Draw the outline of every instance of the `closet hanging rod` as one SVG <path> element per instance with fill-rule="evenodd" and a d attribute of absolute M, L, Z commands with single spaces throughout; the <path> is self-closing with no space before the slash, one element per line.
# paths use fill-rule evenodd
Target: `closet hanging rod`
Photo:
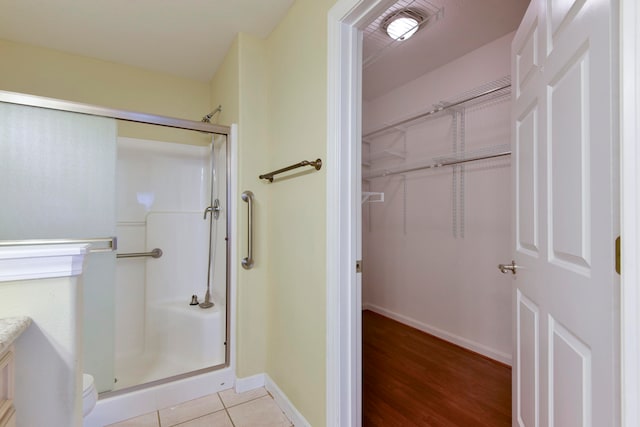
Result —
<path fill-rule="evenodd" d="M 275 171 L 270 172 L 266 174 L 259 175 L 259 179 L 265 179 L 269 181 L 269 182 L 273 182 L 274 176 L 294 169 L 306 166 L 313 166 L 316 170 L 320 170 L 322 166 L 322 159 L 317 159 L 314 161 L 310 161 L 304 160 L 300 162 Z"/>
<path fill-rule="evenodd" d="M 432 110 L 391 124 L 363 135 L 363 138 L 368 138 L 375 135 L 398 127 L 414 121 L 420 119 L 439 113 L 453 107 L 455 107 L 468 102 L 473 101 L 488 95 L 510 88 L 512 84 L 508 84 L 497 88 L 491 89 L 456 102 L 440 106 Z"/>
<path fill-rule="evenodd" d="M 452 166 L 475 161 L 484 160 L 502 157 L 511 155 L 512 151 L 506 151 L 487 155 L 477 156 L 464 159 L 446 161 L 415 167 L 403 169 L 395 171 L 386 171 L 379 174 L 368 176 L 364 179 L 369 179 L 407 173 L 421 170 L 438 168 L 448 166 Z"/>

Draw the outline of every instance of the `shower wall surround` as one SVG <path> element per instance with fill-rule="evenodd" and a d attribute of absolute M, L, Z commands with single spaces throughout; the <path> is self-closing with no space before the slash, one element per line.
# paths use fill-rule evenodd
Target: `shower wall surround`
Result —
<path fill-rule="evenodd" d="M 363 181 L 363 191 L 384 192 L 384 202 L 363 204 L 363 306 L 503 362 L 511 363 L 511 281 L 495 267 L 510 256 L 511 174 L 509 157 L 500 159 L 470 163 L 465 166 L 464 188 L 459 183 L 453 191 L 453 168 L 447 167 Z M 363 135 L 386 124 L 432 109 L 434 105 L 510 74 L 509 52 L 512 33 L 490 43 L 363 106 Z M 371 153 L 375 155 L 371 165 L 363 167 L 363 174 L 448 154 L 453 151 L 453 140 L 462 138 L 459 113 L 457 132 L 453 115 L 447 115 L 411 126 L 406 131 L 375 138 L 363 145 L 363 160 Z M 480 150 L 510 143 L 510 101 L 506 99 L 468 108 L 465 112 L 465 130 L 466 151 Z M 454 201 L 459 199 L 464 189 L 464 212 Z M 385 150 L 396 154 L 384 157 Z"/>
<path fill-rule="evenodd" d="M 187 300 L 194 293 L 201 293 L 206 282 L 208 247 L 208 221 L 203 221 L 201 209 L 208 205 L 209 177 L 209 148 L 119 137 L 118 141 L 117 182 L 117 229 L 119 253 L 142 252 L 159 247 L 164 252 L 160 259 L 137 258 L 119 259 L 117 264 L 116 297 L 118 312 L 116 319 L 116 357 L 128 356 L 144 351 L 145 297 L 154 299 L 173 298 Z M 188 262 L 184 271 L 177 271 L 169 266 L 178 257 Z M 144 288 L 148 273 L 161 279 L 148 289 Z M 199 236 L 194 242 L 185 242 L 188 236 Z M 189 224 L 195 229 L 187 235 Z M 170 289 L 173 283 L 175 290 Z"/>
<path fill-rule="evenodd" d="M 203 218 L 204 209 L 210 204 L 211 190 L 211 147 L 206 147 L 119 137 L 118 143 L 117 190 L 117 226 L 119 253 L 147 252 L 159 247 L 163 253 L 159 259 L 146 257 L 118 259 L 116 274 L 116 363 L 117 389 L 160 378 L 151 373 L 141 378 L 130 378 L 141 365 L 157 364 L 167 368 L 164 377 L 224 363 L 226 268 L 226 251 L 224 238 L 226 230 L 226 214 L 221 214 L 216 234 L 218 238 L 213 244 L 217 253 L 213 260 L 211 290 L 215 306 L 209 310 L 189 305 L 193 294 L 202 301 L 206 290 L 209 252 L 209 216 Z M 225 184 L 224 175 L 215 192 L 224 191 L 221 197 L 224 204 Z M 224 174 L 225 162 L 222 156 L 217 172 Z M 193 366 L 181 372 L 177 364 Z"/>

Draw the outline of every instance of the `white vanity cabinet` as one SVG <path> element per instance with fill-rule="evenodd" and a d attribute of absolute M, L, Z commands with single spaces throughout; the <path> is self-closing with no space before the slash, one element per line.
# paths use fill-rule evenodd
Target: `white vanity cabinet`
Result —
<path fill-rule="evenodd" d="M 0 358 L 0 427 L 16 427 L 16 420 L 15 411 L 13 403 L 14 395 L 14 378 L 15 374 L 14 361 L 14 354 L 13 347 L 10 347 Z"/>

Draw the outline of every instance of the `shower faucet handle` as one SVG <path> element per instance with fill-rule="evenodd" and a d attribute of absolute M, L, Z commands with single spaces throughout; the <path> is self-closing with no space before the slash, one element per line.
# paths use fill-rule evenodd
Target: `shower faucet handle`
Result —
<path fill-rule="evenodd" d="M 219 199 L 215 199 L 213 205 L 206 208 L 205 207 L 203 218 L 205 221 L 207 217 L 207 213 L 211 212 L 213 216 L 213 218 L 217 220 L 219 217 L 221 209 L 221 205 Z"/>

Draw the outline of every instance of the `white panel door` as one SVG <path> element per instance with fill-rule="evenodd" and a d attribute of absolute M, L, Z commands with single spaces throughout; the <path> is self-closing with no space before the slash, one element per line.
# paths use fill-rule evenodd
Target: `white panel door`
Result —
<path fill-rule="evenodd" d="M 614 137 L 615 110 L 613 102 L 614 78 L 617 68 L 612 48 L 612 6 L 607 0 L 532 0 L 512 45 L 513 104 L 512 131 L 514 183 L 514 260 L 518 266 L 514 281 L 513 426 L 614 426 L 619 424 L 618 319 L 618 278 L 614 270 L 614 239 L 618 232 L 617 141 Z"/>

